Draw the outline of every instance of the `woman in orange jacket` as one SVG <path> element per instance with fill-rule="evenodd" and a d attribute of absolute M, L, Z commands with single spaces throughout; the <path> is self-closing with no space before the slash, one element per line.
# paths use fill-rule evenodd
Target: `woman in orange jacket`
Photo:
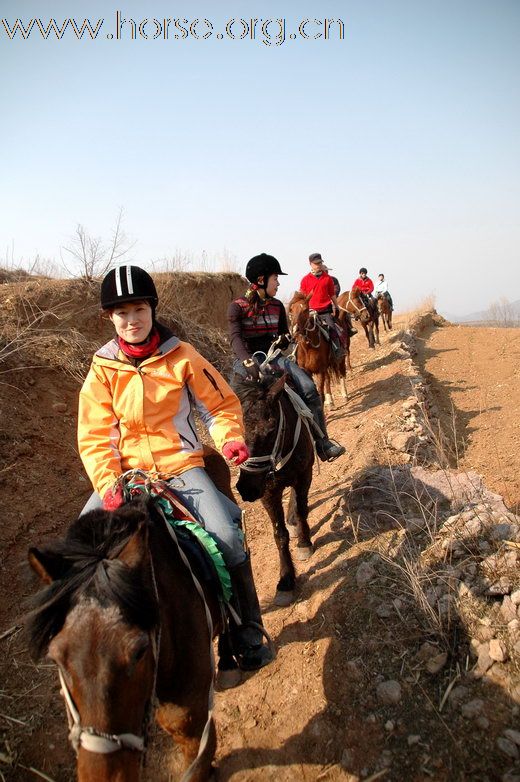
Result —
<path fill-rule="evenodd" d="M 80 393 L 78 431 L 79 453 L 95 491 L 82 513 L 102 507 L 111 511 L 123 504 L 122 488 L 117 480 L 126 470 L 138 468 L 168 480 L 176 495 L 217 542 L 231 574 L 235 606 L 245 624 L 235 630 L 237 661 L 244 670 L 255 670 L 271 661 L 271 652 L 263 642 L 262 632 L 247 623 L 262 623 L 249 557 L 246 552 L 240 524 L 241 512 L 237 505 L 217 490 L 204 469 L 203 450 L 192 415 L 196 409 L 218 448 L 227 459 L 238 465 L 250 456 L 244 441 L 242 414 L 239 400 L 219 372 L 188 343 L 181 341 L 154 317 L 158 299 L 154 282 L 146 271 L 136 266 L 125 265 L 112 270 L 104 278 L 101 288 L 101 304 L 115 327 L 116 336 L 96 352 Z"/>

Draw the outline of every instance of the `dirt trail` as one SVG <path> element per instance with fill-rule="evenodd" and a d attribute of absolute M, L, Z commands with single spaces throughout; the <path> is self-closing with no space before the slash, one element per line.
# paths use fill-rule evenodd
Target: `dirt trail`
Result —
<path fill-rule="evenodd" d="M 246 506 L 249 543 L 267 628 L 277 647 L 277 660 L 233 690 L 216 694 L 219 780 L 237 782 L 384 779 L 392 782 L 469 780 L 514 782 L 520 773 L 514 742 L 509 755 L 496 744 L 505 729 L 518 729 L 518 661 L 511 658 L 507 681 L 471 677 L 470 634 L 462 621 L 454 621 L 448 634 L 436 635 L 434 626 L 389 560 L 396 557 L 405 538 L 404 522 L 415 514 L 404 509 L 405 495 L 383 504 L 374 486 L 389 494 L 397 476 L 408 476 L 428 438 L 415 437 L 416 448 L 395 449 L 387 444 L 388 433 L 413 435 L 403 411 L 420 379 L 399 335 L 382 335 L 382 346 L 370 352 L 360 334 L 351 345 L 354 371 L 348 382 L 349 400 L 328 413 L 330 433 L 347 446 L 350 454 L 316 471 L 311 491 L 311 528 L 316 551 L 309 561 L 296 564 L 299 577 L 296 603 L 285 609 L 271 604 L 278 575 L 278 560 L 270 525 L 260 505 Z M 511 381 L 518 377 L 520 334 L 492 330 L 434 326 L 418 337 L 416 362 L 425 370 L 444 431 L 449 432 L 453 399 L 459 439 L 459 467 L 479 471 L 494 491 L 503 492 L 510 509 L 519 501 L 520 451 L 518 447 L 518 424 L 514 418 L 519 390 L 511 391 Z M 5 681 L 0 721 L 5 734 L 4 760 L 12 756 L 15 766 L 0 765 L 5 780 L 38 780 L 31 766 L 59 782 L 72 779 L 72 757 L 65 740 L 65 722 L 53 668 L 32 666 L 24 650 L 21 634 L 16 631 L 0 640 Z M 2 572 L 4 589 L 9 585 L 0 634 L 17 623 L 19 603 L 32 587 L 18 568 L 28 542 L 54 527 L 45 499 L 36 498 L 34 514 L 23 507 L 24 535 L 16 534 L 13 519 L 6 525 L 8 560 Z M 146 774 L 148 781 L 168 780 L 169 741 L 156 732 Z M 72 415 L 53 432 L 53 459 L 63 477 L 72 450 Z M 447 663 L 431 674 L 420 656 L 425 641 L 447 650 Z M 455 686 L 465 688 L 465 702 L 482 701 L 473 718 L 465 715 L 445 695 Z M 390 680 L 399 683 L 399 698 L 382 698 L 377 686 Z M 438 489 L 434 512 L 449 514 L 449 503 Z M 57 497 L 67 496 L 55 474 L 50 487 Z M 43 431 L 40 446 L 32 440 L 31 451 L 46 445 Z M 72 389 L 63 389 L 71 409 Z M 59 431 L 69 446 L 59 446 Z M 79 468 L 73 480 L 81 485 Z M 396 506 L 402 501 L 400 523 Z"/>

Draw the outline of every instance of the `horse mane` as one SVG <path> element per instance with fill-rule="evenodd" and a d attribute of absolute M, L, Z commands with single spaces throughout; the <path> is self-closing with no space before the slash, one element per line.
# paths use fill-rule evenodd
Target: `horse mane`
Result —
<path fill-rule="evenodd" d="M 238 397 L 242 403 L 252 404 L 263 398 L 269 389 L 280 377 L 274 374 L 262 375 L 259 380 L 252 380 L 238 376 L 235 377 L 234 383 L 233 387 Z"/>
<path fill-rule="evenodd" d="M 292 305 L 301 301 L 307 300 L 307 295 L 303 293 L 300 291 L 295 291 L 288 305 L 288 309 L 290 309 Z"/>
<path fill-rule="evenodd" d="M 117 558 L 140 524 L 149 517 L 143 502 L 132 502 L 113 513 L 102 510 L 91 511 L 72 523 L 64 539 L 49 542 L 41 551 L 49 561 L 54 561 L 58 577 L 48 586 L 40 591 L 32 600 L 32 609 L 26 618 L 25 625 L 30 652 L 35 659 L 40 658 L 46 651 L 51 640 L 62 629 L 69 611 L 84 597 L 92 597 L 103 606 L 116 605 L 120 610 L 124 621 L 146 631 L 155 626 L 158 620 L 158 608 L 156 599 L 150 587 L 145 568 L 131 568 Z"/>
<path fill-rule="evenodd" d="M 357 298 L 359 298 L 361 293 L 360 289 L 356 286 L 354 286 L 351 290 L 351 296 L 353 296 Z"/>

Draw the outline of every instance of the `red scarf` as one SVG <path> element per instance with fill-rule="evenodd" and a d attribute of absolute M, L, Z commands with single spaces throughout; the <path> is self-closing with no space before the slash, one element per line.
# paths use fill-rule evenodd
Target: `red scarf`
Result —
<path fill-rule="evenodd" d="M 122 338 L 118 336 L 117 340 L 120 348 L 125 355 L 131 358 L 143 359 L 149 357 L 154 354 L 158 347 L 160 342 L 160 336 L 158 330 L 154 326 L 146 342 L 138 344 L 131 344 L 127 342 Z"/>

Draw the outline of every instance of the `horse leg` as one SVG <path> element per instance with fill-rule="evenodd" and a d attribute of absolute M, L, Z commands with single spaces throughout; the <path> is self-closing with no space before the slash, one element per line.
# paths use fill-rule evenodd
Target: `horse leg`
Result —
<path fill-rule="evenodd" d="M 329 407 L 334 408 L 334 403 L 331 391 L 330 373 L 327 371 L 324 375 L 324 405 L 331 406 Z"/>
<path fill-rule="evenodd" d="M 199 702 L 198 706 L 181 706 L 171 703 L 161 704 L 156 713 L 156 720 L 162 728 L 171 735 L 175 743 L 179 745 L 183 753 L 184 765 L 184 771 L 193 763 L 190 774 L 190 782 L 208 782 L 216 749 L 216 732 L 213 718 L 211 718 L 205 738 L 205 744 L 201 748 L 201 739 L 208 716 L 208 703 L 206 699 L 206 702 Z M 200 693 L 192 692 L 192 698 Z M 202 754 L 198 755 L 200 749 Z"/>
<path fill-rule="evenodd" d="M 220 634 L 218 640 L 218 661 L 217 684 L 219 690 L 229 689 L 236 686 L 241 682 L 242 676 L 233 654 L 229 630 Z"/>
<path fill-rule="evenodd" d="M 320 397 L 324 403 L 325 399 L 325 385 L 326 373 L 324 372 L 319 372 L 318 374 L 317 372 L 318 382 L 318 390 Z"/>
<path fill-rule="evenodd" d="M 380 345 L 379 329 L 379 318 L 377 317 L 374 321 L 375 338 L 375 342 L 379 345 Z"/>
<path fill-rule="evenodd" d="M 295 486 L 298 539 L 295 555 L 296 559 L 303 561 L 309 559 L 313 552 L 313 549 L 308 522 L 308 495 L 312 479 L 312 464 L 305 473 L 299 475 L 299 479 Z"/>
<path fill-rule="evenodd" d="M 296 497 L 294 487 L 291 487 L 289 501 L 287 510 L 286 515 L 286 526 L 288 530 L 290 540 L 298 537 L 297 527 L 296 510 Z"/>
<path fill-rule="evenodd" d="M 280 577 L 276 589 L 275 604 L 281 606 L 288 605 L 294 601 L 295 578 L 295 572 L 289 547 L 289 534 L 285 524 L 282 500 L 283 487 L 275 486 L 266 491 L 261 501 L 268 514 L 272 524 L 275 540 L 278 550 L 280 562 Z"/>
<path fill-rule="evenodd" d="M 367 325 L 363 324 L 363 328 L 364 328 L 369 347 L 369 348 L 373 348 L 374 347 L 373 342 L 373 336 L 371 332 L 371 324 Z"/>

